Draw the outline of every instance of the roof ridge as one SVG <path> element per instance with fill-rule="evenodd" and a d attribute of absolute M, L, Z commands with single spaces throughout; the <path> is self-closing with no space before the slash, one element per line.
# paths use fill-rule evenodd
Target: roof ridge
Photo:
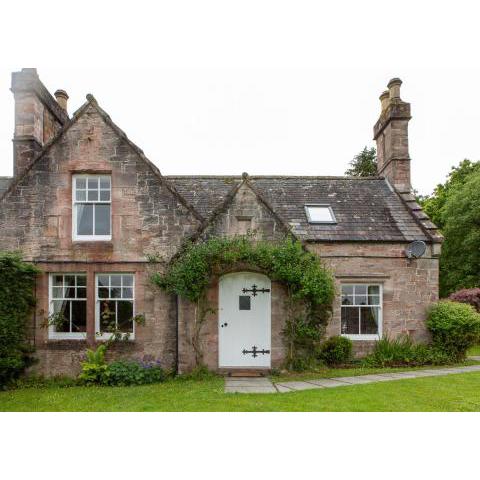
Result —
<path fill-rule="evenodd" d="M 350 176 L 325 176 L 291 175 L 248 175 L 249 179 L 315 179 L 338 180 L 384 180 L 385 177 L 381 176 L 362 177 Z M 163 175 L 167 178 L 184 179 L 192 178 L 201 179 L 222 179 L 226 178 L 231 179 L 242 179 L 242 175 Z"/>

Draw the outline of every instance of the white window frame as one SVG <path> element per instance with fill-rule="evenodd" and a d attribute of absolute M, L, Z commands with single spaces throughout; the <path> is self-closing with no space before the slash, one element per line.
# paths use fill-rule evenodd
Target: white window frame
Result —
<path fill-rule="evenodd" d="M 361 282 L 351 282 L 347 283 L 342 283 L 340 287 L 340 335 L 347 338 L 351 339 L 352 341 L 359 340 L 363 340 L 367 341 L 378 340 L 382 338 L 383 326 L 383 286 L 381 283 Z M 365 305 L 366 307 L 371 306 L 378 307 L 379 311 L 378 320 L 378 334 L 345 334 L 341 333 L 341 308 L 360 308 L 360 305 L 342 305 L 342 292 L 341 288 L 344 286 L 355 286 L 357 285 L 364 285 L 368 287 L 373 286 L 379 287 L 379 305 Z"/>
<path fill-rule="evenodd" d="M 76 174 L 72 176 L 72 237 L 74 241 L 110 241 L 112 238 L 112 176 L 109 174 Z M 77 235 L 77 204 L 110 204 L 110 235 Z M 110 177 L 110 197 L 109 201 L 101 201 L 100 199 L 96 201 L 88 201 L 88 198 L 84 201 L 76 201 L 77 179 L 85 178 L 87 187 L 88 185 L 88 178 L 92 178 L 94 177 L 98 178 L 103 177 Z M 93 224 L 95 227 L 95 208 L 93 208 Z"/>
<path fill-rule="evenodd" d="M 87 332 L 57 332 L 54 325 L 49 325 L 48 330 L 48 335 L 49 339 L 58 340 L 85 340 L 87 336 Z M 48 306 L 49 316 L 55 314 L 53 304 L 54 300 L 62 300 L 53 298 L 53 277 L 57 275 L 68 276 L 74 276 L 81 275 L 87 277 L 86 272 L 53 272 L 49 274 L 49 302 Z M 87 297 L 84 298 L 66 299 L 64 300 L 85 301 L 87 308 L 86 328 L 88 329 L 88 305 L 87 300 L 88 294 L 87 289 L 88 287 L 86 283 L 85 289 Z"/>
<path fill-rule="evenodd" d="M 331 205 L 327 204 L 316 204 L 310 203 L 304 205 L 305 210 L 307 218 L 309 224 L 336 224 L 337 222 L 332 208 Z M 317 208 L 315 207 L 319 207 L 328 209 L 330 213 L 331 219 L 332 220 L 327 220 L 323 221 L 313 220 L 311 217 L 309 209 L 312 208 Z"/>
<path fill-rule="evenodd" d="M 114 301 L 131 300 L 133 306 L 132 311 L 134 319 L 135 315 L 135 273 L 129 272 L 100 272 L 95 274 L 95 337 L 99 340 L 109 340 L 113 334 L 110 332 L 101 333 L 100 326 L 100 302 L 103 300 Z M 98 276 L 112 276 L 130 275 L 133 279 L 132 286 L 127 288 L 132 288 L 133 297 L 132 299 L 112 298 L 99 298 L 98 293 Z M 135 320 L 132 323 L 132 331 L 129 336 L 129 340 L 135 340 Z M 116 316 L 117 318 L 117 311 Z"/>

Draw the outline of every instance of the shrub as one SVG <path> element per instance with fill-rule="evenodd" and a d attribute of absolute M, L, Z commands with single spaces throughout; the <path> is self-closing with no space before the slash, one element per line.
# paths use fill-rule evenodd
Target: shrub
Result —
<path fill-rule="evenodd" d="M 441 301 L 432 306 L 428 312 L 427 325 L 432 335 L 433 345 L 438 349 L 458 360 L 464 359 L 466 355 L 467 350 L 478 342 L 480 338 L 480 316 L 471 305 L 457 302 L 447 301 Z"/>
<path fill-rule="evenodd" d="M 363 359 L 362 364 L 369 367 L 396 367 L 407 366 L 438 365 L 452 363 L 454 360 L 451 355 L 435 346 L 423 344 L 414 344 L 409 336 L 401 336 L 397 338 L 392 339 L 385 337 L 376 342 L 373 352 Z"/>
<path fill-rule="evenodd" d="M 102 344 L 95 350 L 87 350 L 86 355 L 86 360 L 81 363 L 82 371 L 78 378 L 83 384 L 102 384 L 108 367 L 104 357 L 107 349 L 106 345 Z"/>
<path fill-rule="evenodd" d="M 216 373 L 211 371 L 204 365 L 201 365 L 196 367 L 191 371 L 187 373 L 179 375 L 177 378 L 179 380 L 207 380 L 218 376 Z"/>
<path fill-rule="evenodd" d="M 328 339 L 320 346 L 320 359 L 328 365 L 338 365 L 347 363 L 351 359 L 352 353 L 352 341 L 346 337 L 336 336 Z"/>
<path fill-rule="evenodd" d="M 33 361 L 31 354 L 33 350 L 26 340 L 26 323 L 35 301 L 33 290 L 35 282 L 35 278 L 38 271 L 35 267 L 22 261 L 18 254 L 6 253 L 0 253 L 0 389 L 20 376 L 23 372 Z"/>
<path fill-rule="evenodd" d="M 451 294 L 449 297 L 450 300 L 462 303 L 466 303 L 472 305 L 480 314 L 480 288 L 474 288 L 470 289 L 463 289 Z"/>
<path fill-rule="evenodd" d="M 167 376 L 159 363 L 146 363 L 140 362 L 119 360 L 113 362 L 108 365 L 102 381 L 103 385 L 116 386 L 121 386 L 140 385 L 163 382 Z"/>

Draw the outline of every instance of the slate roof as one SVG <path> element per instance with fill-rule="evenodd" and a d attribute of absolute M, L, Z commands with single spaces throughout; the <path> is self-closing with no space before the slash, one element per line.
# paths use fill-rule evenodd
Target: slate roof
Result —
<path fill-rule="evenodd" d="M 250 177 L 228 176 L 166 176 L 176 189 L 204 218 L 208 218 L 227 197 L 229 193 L 243 181 L 247 181 L 281 219 L 292 228 L 292 232 L 301 239 L 307 241 L 410 241 L 414 240 L 433 241 L 440 241 L 425 228 L 415 212 L 422 211 L 412 198 L 404 198 L 391 187 L 383 177 L 360 178 L 356 177 L 308 177 L 254 176 Z M 330 204 L 337 220 L 337 224 L 308 224 L 304 206 L 309 203 Z M 423 214 L 422 218 L 428 218 Z"/>

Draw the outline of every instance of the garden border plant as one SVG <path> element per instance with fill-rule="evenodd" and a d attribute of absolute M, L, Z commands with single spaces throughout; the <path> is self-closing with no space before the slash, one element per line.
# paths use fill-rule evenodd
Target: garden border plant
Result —
<path fill-rule="evenodd" d="M 253 234 L 229 238 L 217 237 L 210 238 L 198 243 L 188 242 L 181 253 L 169 263 L 165 273 L 158 272 L 152 275 L 152 281 L 167 292 L 189 300 L 195 304 L 194 327 L 192 342 L 197 366 L 203 365 L 203 353 L 200 341 L 201 330 L 208 314 L 214 311 L 208 302 L 207 292 L 213 278 L 236 269 L 250 269 L 264 273 L 270 278 L 283 284 L 287 292 L 287 317 L 283 333 L 287 348 L 286 367 L 292 369 L 305 369 L 316 360 L 321 341 L 325 333 L 326 324 L 331 314 L 332 304 L 335 294 L 335 286 L 333 276 L 317 256 L 306 250 L 300 242 L 289 236 L 283 240 L 274 242 L 257 241 Z"/>

